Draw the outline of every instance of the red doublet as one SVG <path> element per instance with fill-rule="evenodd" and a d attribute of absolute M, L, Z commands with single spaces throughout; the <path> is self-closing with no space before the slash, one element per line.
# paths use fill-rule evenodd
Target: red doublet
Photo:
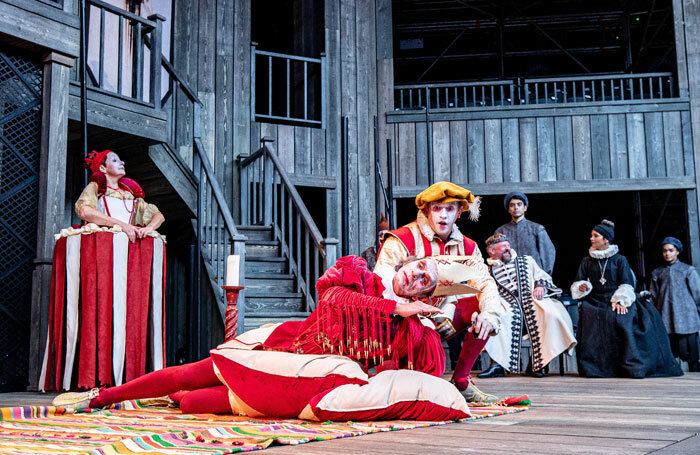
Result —
<path fill-rule="evenodd" d="M 438 376 L 444 371 L 444 356 L 438 354 L 442 351 L 440 339 L 435 332 L 424 327 L 415 316 L 407 318 L 393 317 L 396 302 L 381 298 L 384 289 L 379 276 L 369 271 L 364 260 L 356 256 L 347 256 L 342 258 L 320 278 L 317 284 L 319 299 L 318 308 L 304 321 L 285 322 L 276 329 L 265 342 L 266 349 L 308 354 L 332 353 L 346 356 L 355 359 L 367 368 L 383 364 L 388 360 L 392 369 L 404 368 L 413 369 Z"/>

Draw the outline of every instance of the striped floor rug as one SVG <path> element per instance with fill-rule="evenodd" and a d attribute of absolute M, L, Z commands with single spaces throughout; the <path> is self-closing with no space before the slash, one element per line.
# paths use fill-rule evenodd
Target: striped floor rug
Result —
<path fill-rule="evenodd" d="M 155 400 L 138 400 L 121 403 L 109 410 L 93 410 L 87 409 L 66 413 L 63 409 L 50 406 L 36 406 L 0 408 L 0 454 L 39 454 L 50 453 L 73 454 L 225 454 L 263 449 L 273 444 L 302 444 L 308 442 L 361 435 L 370 433 L 408 429 L 451 423 L 445 422 L 390 421 L 372 422 L 314 423 L 298 420 L 273 420 L 204 414 L 198 415 L 181 414 L 179 410 L 162 407 Z M 528 406 L 515 406 L 472 409 L 473 420 L 524 411 Z"/>

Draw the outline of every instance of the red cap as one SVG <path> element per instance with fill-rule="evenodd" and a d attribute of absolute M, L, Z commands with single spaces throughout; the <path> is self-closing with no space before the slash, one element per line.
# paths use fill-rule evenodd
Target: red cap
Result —
<path fill-rule="evenodd" d="M 99 171 L 100 166 L 102 165 L 108 154 L 112 152 L 111 150 L 104 150 L 100 152 L 94 151 L 89 152 L 87 157 L 85 159 L 85 167 L 89 169 L 94 173 Z"/>

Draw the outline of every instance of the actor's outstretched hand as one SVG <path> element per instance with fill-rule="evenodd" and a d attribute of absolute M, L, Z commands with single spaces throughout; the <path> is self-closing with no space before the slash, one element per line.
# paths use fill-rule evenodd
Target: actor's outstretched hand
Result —
<path fill-rule="evenodd" d="M 426 314 L 443 313 L 440 309 L 417 300 L 413 300 L 405 303 L 397 303 L 394 313 L 398 315 L 403 317 L 407 317 L 418 314 Z"/>
<path fill-rule="evenodd" d="M 137 234 L 137 230 L 136 226 L 130 224 L 124 223 L 119 227 L 121 227 L 128 237 L 130 242 L 133 243 L 135 242 Z"/>
<path fill-rule="evenodd" d="M 612 310 L 616 312 L 621 315 L 629 313 L 628 312 L 628 308 L 623 306 L 616 302 L 614 303 L 612 303 Z"/>
<path fill-rule="evenodd" d="M 584 282 L 585 283 L 580 284 L 578 288 L 579 288 L 580 291 L 585 292 L 589 289 L 589 285 L 588 284 Z"/>
<path fill-rule="evenodd" d="M 486 340 L 494 329 L 494 327 L 481 313 L 474 312 L 471 318 L 472 324 L 467 331 L 477 334 L 474 336 L 479 339 Z"/>

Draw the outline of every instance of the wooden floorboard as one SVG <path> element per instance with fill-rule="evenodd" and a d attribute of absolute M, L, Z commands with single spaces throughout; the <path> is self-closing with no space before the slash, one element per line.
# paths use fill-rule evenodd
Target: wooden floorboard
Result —
<path fill-rule="evenodd" d="M 483 390 L 502 396 L 528 394 L 533 402 L 530 411 L 477 421 L 403 431 L 396 431 L 301 445 L 272 447 L 267 451 L 272 454 L 319 455 L 361 454 L 424 455 L 428 453 L 459 454 L 523 453 L 552 455 L 565 454 L 653 454 L 672 455 L 700 454 L 700 373 L 689 373 L 680 378 L 620 379 L 586 379 L 571 375 L 564 376 L 552 375 L 541 379 L 519 376 L 476 381 Z M 27 393 L 0 394 L 0 406 L 35 405 L 49 404 L 54 394 Z"/>

